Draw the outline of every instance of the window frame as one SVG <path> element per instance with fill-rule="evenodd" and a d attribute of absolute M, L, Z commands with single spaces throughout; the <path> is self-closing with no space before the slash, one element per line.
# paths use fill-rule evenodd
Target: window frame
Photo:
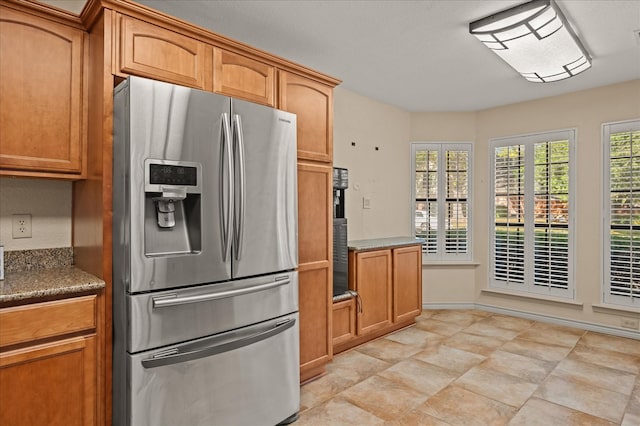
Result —
<path fill-rule="evenodd" d="M 411 236 L 416 237 L 415 221 L 416 199 L 416 175 L 415 164 L 416 152 L 425 150 L 432 151 L 438 151 L 438 166 L 437 170 L 438 188 L 437 200 L 438 206 L 437 249 L 436 253 L 428 253 L 425 249 L 427 242 L 422 246 L 422 263 L 472 262 L 473 256 L 473 142 L 465 142 L 413 141 L 411 145 L 410 173 L 412 186 L 411 193 L 411 206 L 410 210 L 411 220 Z M 466 151 L 468 156 L 467 173 L 467 218 L 466 253 L 446 253 L 445 247 L 446 197 L 445 177 L 446 171 L 444 154 L 448 151 Z"/>
<path fill-rule="evenodd" d="M 610 278 L 611 264 L 611 209 L 611 167 L 610 150 L 611 134 L 629 131 L 630 132 L 640 131 L 640 118 L 636 119 L 605 123 L 602 124 L 602 162 L 603 166 L 602 179 L 602 254 L 601 258 L 602 266 L 602 277 L 601 281 L 602 295 L 602 303 L 630 308 L 640 308 L 640 297 L 634 297 L 632 292 L 629 297 L 620 295 L 611 294 L 611 282 Z"/>
<path fill-rule="evenodd" d="M 577 195 L 576 180 L 576 159 L 577 129 L 571 128 L 520 135 L 496 138 L 489 140 L 489 209 L 488 213 L 489 223 L 489 255 L 488 282 L 490 288 L 575 300 L 575 262 L 576 258 L 575 241 L 575 208 Z M 535 285 L 536 270 L 535 266 L 536 227 L 535 210 L 536 191 L 535 172 L 535 144 L 568 139 L 568 209 L 567 228 L 568 232 L 567 249 L 567 288 L 557 288 L 550 285 Z M 524 145 L 524 156 L 523 225 L 523 283 L 496 279 L 496 172 L 496 148 Z M 548 214 L 544 223 L 551 224 Z"/>

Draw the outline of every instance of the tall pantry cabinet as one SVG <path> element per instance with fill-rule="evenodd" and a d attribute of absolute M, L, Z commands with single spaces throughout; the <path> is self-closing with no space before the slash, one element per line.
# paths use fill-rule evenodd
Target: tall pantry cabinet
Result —
<path fill-rule="evenodd" d="M 279 71 L 279 108 L 297 114 L 298 178 L 298 232 L 299 256 L 300 348 L 301 380 L 305 381 L 324 372 L 326 363 L 332 359 L 332 245 L 332 168 L 333 108 L 332 87 L 286 71 Z"/>

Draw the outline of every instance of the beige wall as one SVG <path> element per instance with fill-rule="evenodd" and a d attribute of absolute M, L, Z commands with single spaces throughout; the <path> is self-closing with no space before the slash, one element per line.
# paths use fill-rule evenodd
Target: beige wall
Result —
<path fill-rule="evenodd" d="M 10 178 L 0 178 L 0 244 L 4 245 L 5 250 L 18 250 L 48 248 L 67 247 L 71 246 L 71 224 L 72 182 L 38 179 Z M 12 239 L 12 214 L 32 214 L 32 238 Z"/>
<path fill-rule="evenodd" d="M 423 266 L 423 301 L 424 305 L 459 304 L 473 304 L 475 297 L 475 265 L 464 266 L 456 265 L 443 265 L 434 264 Z M 476 112 L 426 112 L 424 113 L 411 113 L 411 119 L 410 142 L 474 142 L 476 130 Z M 476 148 L 474 143 L 474 152 Z"/>
<path fill-rule="evenodd" d="M 474 230 L 473 236 L 474 260 L 479 264 L 470 266 L 433 265 L 423 266 L 423 302 L 427 305 L 458 305 L 475 304 L 500 310 L 510 310 L 617 328 L 622 317 L 637 317 L 639 313 L 596 306 L 601 304 L 601 162 L 601 124 L 608 122 L 640 118 L 640 80 L 553 97 L 474 112 L 443 112 L 409 113 L 339 88 L 335 92 L 334 164 L 349 169 L 351 177 L 350 188 L 347 192 L 347 213 L 350 239 L 370 238 L 411 234 L 410 226 L 398 222 L 410 220 L 411 210 L 410 141 L 468 141 L 474 144 L 473 216 Z M 576 291 L 576 305 L 484 292 L 488 284 L 489 238 L 488 232 L 489 216 L 489 140 L 493 138 L 569 128 L 577 128 Z M 363 211 L 361 201 L 364 194 L 372 194 L 372 209 Z M 377 155 L 371 147 L 380 145 L 384 155 Z M 356 142 L 356 148 L 350 146 L 351 140 Z"/>
<path fill-rule="evenodd" d="M 602 259 L 602 230 L 601 225 L 602 207 L 602 147 L 601 136 L 603 123 L 640 118 L 640 79 L 629 82 L 548 98 L 490 109 L 477 112 L 477 125 L 475 159 L 474 246 L 475 257 L 481 263 L 475 274 L 476 303 L 508 309 L 545 315 L 607 326 L 619 327 L 622 316 L 639 316 L 634 313 L 592 307 L 601 303 Z M 481 291 L 488 286 L 489 239 L 488 226 L 482 226 L 489 223 L 489 140 L 493 138 L 568 128 L 577 128 L 576 153 L 576 262 L 576 301 L 582 304 L 578 306 L 523 298 L 490 294 Z"/>
<path fill-rule="evenodd" d="M 410 153 L 409 144 L 410 114 L 397 108 L 373 100 L 338 87 L 334 93 L 334 166 L 349 169 L 349 188 L 346 192 L 346 215 L 348 219 L 348 238 L 352 240 L 396 236 L 406 236 L 411 234 L 410 194 L 405 190 L 410 187 L 411 181 L 409 165 Z M 363 209 L 363 198 L 370 199 L 370 209 Z"/>

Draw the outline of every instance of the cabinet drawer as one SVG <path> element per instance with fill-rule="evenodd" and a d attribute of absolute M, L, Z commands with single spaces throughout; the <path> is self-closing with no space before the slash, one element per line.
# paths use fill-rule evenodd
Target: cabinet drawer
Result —
<path fill-rule="evenodd" d="M 87 296 L 49 302 L 0 309 L 0 347 L 32 341 L 96 328 L 96 295 Z"/>

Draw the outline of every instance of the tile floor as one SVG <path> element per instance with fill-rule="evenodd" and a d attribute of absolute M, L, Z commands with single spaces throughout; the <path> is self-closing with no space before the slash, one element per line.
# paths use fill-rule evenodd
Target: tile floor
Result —
<path fill-rule="evenodd" d="M 465 425 L 527 425 L 553 426 L 558 425 L 640 425 L 640 341 L 475 310 L 428 310 L 418 317 L 416 325 L 336 356 L 328 366 L 328 374 L 301 387 L 301 417 L 294 425 Z"/>

